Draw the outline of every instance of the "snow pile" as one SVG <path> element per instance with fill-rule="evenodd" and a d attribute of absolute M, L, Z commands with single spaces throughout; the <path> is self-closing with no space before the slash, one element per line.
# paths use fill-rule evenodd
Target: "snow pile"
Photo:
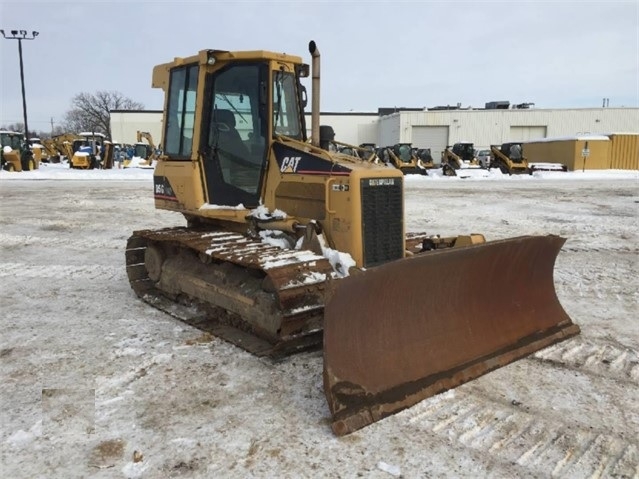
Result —
<path fill-rule="evenodd" d="M 265 205 L 261 204 L 259 206 L 251 211 L 248 216 L 255 218 L 259 220 L 283 220 L 287 218 L 287 214 L 281 210 L 276 209 L 271 213 Z"/>
<path fill-rule="evenodd" d="M 234 206 L 221 205 L 205 203 L 198 209 L 203 210 L 208 210 L 206 209 L 216 210 L 244 210 L 246 209 L 242 203 L 239 204 Z"/>
<path fill-rule="evenodd" d="M 12 172 L 0 170 L 0 181 L 13 180 L 96 180 L 100 181 L 107 180 L 146 180 L 153 181 L 153 169 L 132 168 L 122 169 L 115 168 L 111 169 L 71 169 L 67 161 L 60 163 L 40 163 L 40 168 L 30 171 Z"/>
<path fill-rule="evenodd" d="M 141 157 L 135 156 L 134 155 L 124 168 L 135 168 L 154 169 L 154 166 L 148 164 L 146 159 Z"/>

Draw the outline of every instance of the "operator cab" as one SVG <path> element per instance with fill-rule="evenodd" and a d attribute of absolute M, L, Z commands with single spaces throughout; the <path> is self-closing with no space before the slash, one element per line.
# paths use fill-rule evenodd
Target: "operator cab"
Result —
<path fill-rule="evenodd" d="M 463 160 L 461 161 L 472 162 L 475 156 L 474 153 L 474 144 L 467 142 L 461 142 L 453 144 L 453 153 Z"/>
<path fill-rule="evenodd" d="M 393 146 L 393 151 L 396 157 L 400 159 L 404 163 L 411 163 L 412 159 L 412 145 L 409 143 L 401 143 Z"/>
<path fill-rule="evenodd" d="M 192 64 L 171 69 L 168 93 L 164 153 L 173 160 L 191 159 L 194 147 L 203 164 L 209 204 L 259 206 L 261 188 L 266 168 L 271 137 L 284 136 L 305 141 L 306 135 L 303 114 L 302 89 L 298 80 L 304 65 L 294 65 L 256 56 L 255 59 L 220 61 L 218 69 Z M 198 80 L 204 83 L 201 119 L 196 120 L 196 96 L 198 92 Z M 192 144 L 196 125 L 200 126 L 198 146 Z M 200 72 L 200 68 L 207 68 L 206 72 Z M 215 60 L 208 65 L 217 65 Z"/>

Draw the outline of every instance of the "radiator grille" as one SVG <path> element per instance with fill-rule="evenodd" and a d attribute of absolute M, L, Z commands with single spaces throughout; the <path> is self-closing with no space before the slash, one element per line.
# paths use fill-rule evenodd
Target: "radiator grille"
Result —
<path fill-rule="evenodd" d="M 403 233 L 403 211 L 402 180 L 398 178 L 361 179 L 362 228 L 364 263 L 364 267 L 370 267 L 403 257 L 404 252 Z"/>

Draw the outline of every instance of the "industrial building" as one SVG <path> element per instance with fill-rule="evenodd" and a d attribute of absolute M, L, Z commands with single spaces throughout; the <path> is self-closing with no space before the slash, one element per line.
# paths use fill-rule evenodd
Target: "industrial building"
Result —
<path fill-rule="evenodd" d="M 639 134 L 639 108 L 613 108 L 537 109 L 525 104 L 511 106 L 509 102 L 489 102 L 484 109 L 465 109 L 458 106 L 427 108 L 379 108 L 377 112 L 321 112 L 321 123 L 332 126 L 339 141 L 356 145 L 363 143 L 375 143 L 381 146 L 388 146 L 398 143 L 410 143 L 417 148 L 430 148 L 433 157 L 437 162 L 446 146 L 463 141 L 472 142 L 477 149 L 488 148 L 492 145 L 512 141 L 529 142 L 553 138 L 584 137 L 591 135 L 608 135 L 612 133 L 628 133 Z M 115 110 L 111 112 L 111 126 L 114 140 L 125 143 L 135 143 L 137 130 L 150 132 L 157 143 L 161 143 L 162 129 L 162 111 L 139 111 Z M 617 162 L 627 168 L 637 168 L 631 146 L 629 159 Z M 586 162 L 586 168 L 606 162 Z M 307 127 L 310 133 L 310 113 L 307 113 Z M 579 160 L 571 163 L 576 169 Z"/>

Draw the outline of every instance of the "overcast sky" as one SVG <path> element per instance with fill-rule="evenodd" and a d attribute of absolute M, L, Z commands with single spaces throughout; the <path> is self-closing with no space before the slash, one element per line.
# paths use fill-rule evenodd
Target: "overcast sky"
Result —
<path fill-rule="evenodd" d="M 83 1 L 69 2 L 0 0 L 0 29 L 22 29 L 40 32 L 35 41 L 22 41 L 29 128 L 47 131 L 69 111 L 71 98 L 82 91 L 115 90 L 155 111 L 162 108 L 162 92 L 151 88 L 152 66 L 208 48 L 228 50 L 264 49 L 300 55 L 310 63 L 308 40 L 315 40 L 322 55 L 321 111 L 377 111 L 378 107 L 428 107 L 460 103 L 464 106 L 483 107 L 487 101 L 507 100 L 513 103 L 534 102 L 538 108 L 601 107 L 603 98 L 609 98 L 609 107 L 639 107 L 639 1 L 476 1 L 472 2 L 390 1 L 288 2 L 208 1 Z M 0 126 L 23 121 L 17 41 L 0 38 Z"/>

